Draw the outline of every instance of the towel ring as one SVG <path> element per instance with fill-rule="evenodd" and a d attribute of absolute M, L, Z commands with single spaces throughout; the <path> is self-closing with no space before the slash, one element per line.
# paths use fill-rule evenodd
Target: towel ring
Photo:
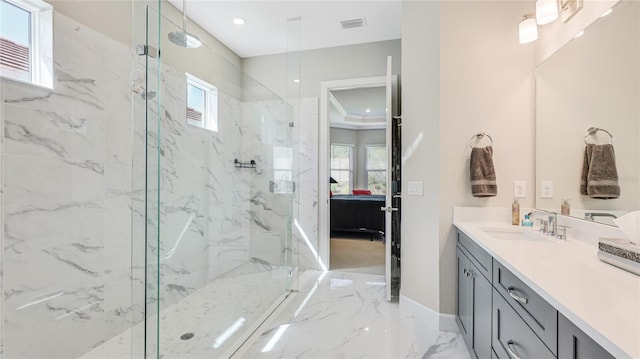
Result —
<path fill-rule="evenodd" d="M 471 137 L 469 141 L 469 147 L 472 148 L 473 148 L 473 141 L 476 140 L 476 141 L 480 140 L 485 136 L 489 138 L 491 145 L 493 145 L 493 141 L 492 137 L 488 134 L 483 132 L 479 132 Z"/>
<path fill-rule="evenodd" d="M 599 131 L 601 131 L 607 134 L 610 138 L 610 144 L 613 144 L 614 137 L 613 136 L 610 132 L 605 129 L 594 127 L 590 127 L 584 137 L 584 140 L 585 144 L 588 144 L 587 139 L 590 136 L 594 135 Z"/>

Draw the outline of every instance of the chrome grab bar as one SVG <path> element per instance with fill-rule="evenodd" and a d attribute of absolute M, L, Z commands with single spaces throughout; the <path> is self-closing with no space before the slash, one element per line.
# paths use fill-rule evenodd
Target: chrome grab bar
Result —
<path fill-rule="evenodd" d="M 511 286 L 507 288 L 508 290 L 508 294 L 514 299 L 519 302 L 523 304 L 527 304 L 528 302 L 528 298 L 520 296 L 519 296 L 513 292 L 515 292 L 515 288 Z"/>

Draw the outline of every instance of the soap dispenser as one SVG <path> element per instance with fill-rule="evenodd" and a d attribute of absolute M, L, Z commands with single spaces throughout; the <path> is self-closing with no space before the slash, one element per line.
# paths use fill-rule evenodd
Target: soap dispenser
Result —
<path fill-rule="evenodd" d="M 570 204 L 568 199 L 564 199 L 562 204 L 561 205 L 561 214 L 564 215 L 570 215 Z"/>
<path fill-rule="evenodd" d="M 529 213 L 525 215 L 523 220 L 522 221 L 521 225 L 524 227 L 533 227 L 533 221 L 530 219 L 531 213 Z"/>
<path fill-rule="evenodd" d="M 520 205 L 517 199 L 515 197 L 514 200 L 512 204 L 512 225 L 519 225 L 520 219 L 519 221 L 520 215 Z"/>

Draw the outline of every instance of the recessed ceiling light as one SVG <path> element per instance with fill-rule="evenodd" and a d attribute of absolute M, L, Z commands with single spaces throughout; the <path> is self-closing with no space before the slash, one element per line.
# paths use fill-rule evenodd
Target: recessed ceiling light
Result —
<path fill-rule="evenodd" d="M 240 17 L 236 17 L 233 19 L 233 23 L 237 25 L 244 25 L 246 23 L 245 19 L 244 19 Z"/>
<path fill-rule="evenodd" d="M 293 82 L 295 83 L 299 83 L 300 81 L 300 79 L 294 79 Z"/>
<path fill-rule="evenodd" d="M 372 111 L 370 110 L 372 109 L 369 108 L 365 109 L 366 114 L 367 113 L 370 113 Z"/>

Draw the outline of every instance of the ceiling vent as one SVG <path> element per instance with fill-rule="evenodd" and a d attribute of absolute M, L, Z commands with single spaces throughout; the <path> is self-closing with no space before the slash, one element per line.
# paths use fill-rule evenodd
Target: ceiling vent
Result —
<path fill-rule="evenodd" d="M 357 28 L 364 27 L 366 24 L 366 19 L 364 18 L 360 18 L 358 19 L 354 19 L 341 21 L 341 25 L 343 29 Z"/>

